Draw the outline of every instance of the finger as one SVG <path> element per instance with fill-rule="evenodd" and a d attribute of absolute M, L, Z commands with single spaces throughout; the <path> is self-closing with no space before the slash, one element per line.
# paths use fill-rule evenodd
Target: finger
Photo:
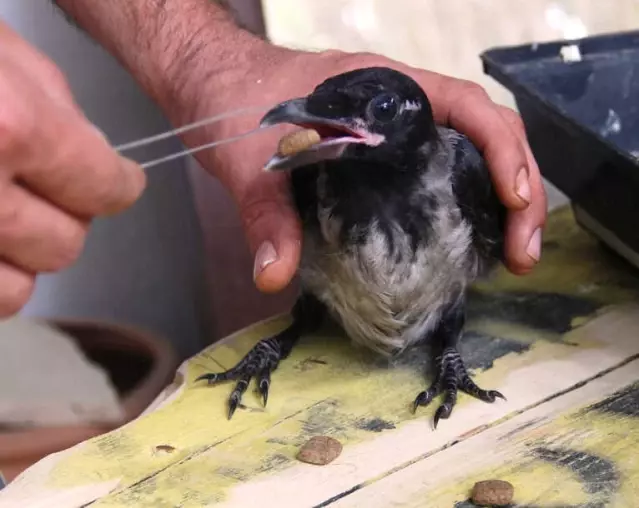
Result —
<path fill-rule="evenodd" d="M 296 272 L 300 257 L 301 245 L 301 231 L 298 217 L 291 204 L 289 195 L 286 175 L 263 174 L 258 176 L 245 193 L 246 199 L 240 201 L 240 211 L 247 239 L 254 255 L 254 277 L 256 285 L 261 291 L 269 293 L 278 292 L 285 288 L 292 280 Z"/>
<path fill-rule="evenodd" d="M 467 135 L 482 153 L 488 164 L 495 187 L 501 201 L 510 209 L 521 210 L 530 204 L 530 188 L 528 180 L 529 171 L 525 148 L 520 138 L 515 133 L 486 92 L 478 85 L 459 80 L 450 80 L 450 89 L 446 95 L 446 123 L 455 129 Z"/>
<path fill-rule="evenodd" d="M 68 215 L 64 212 L 16 185 L 8 185 L 0 193 L 0 257 L 21 269 L 31 272 L 56 271 L 67 267 L 80 256 L 87 230 L 87 225 Z"/>
<path fill-rule="evenodd" d="M 505 254 L 507 266 L 513 273 L 522 275 L 531 271 L 540 260 L 541 252 L 543 229 L 546 219 L 546 197 L 540 173 L 533 173 L 530 180 L 531 188 L 534 199 L 526 210 L 512 211 L 508 214 L 506 229 L 506 237 Z"/>
<path fill-rule="evenodd" d="M 528 142 L 526 131 L 521 116 L 511 109 L 500 105 L 499 109 L 502 115 L 519 138 L 521 142 L 526 156 L 529 181 L 536 178 L 542 183 L 541 173 L 539 167 Z M 531 201 L 543 201 L 543 208 L 546 209 L 546 193 L 542 184 L 540 193 L 538 187 L 537 190 L 531 189 Z"/>
<path fill-rule="evenodd" d="M 500 113 L 514 132 L 519 138 L 522 144 L 526 156 L 529 174 L 530 176 L 534 173 L 540 174 L 540 171 L 538 165 L 529 145 L 524 124 L 519 114 L 513 110 L 505 106 L 497 105 Z"/>
<path fill-rule="evenodd" d="M 31 297 L 34 287 L 34 276 L 4 262 L 0 262 L 0 317 L 5 318 L 12 316 L 21 310 Z"/>
<path fill-rule="evenodd" d="M 134 203 L 141 194 L 146 184 L 145 174 L 141 167 L 132 161 L 119 156 L 111 147 L 105 137 L 79 114 L 68 110 L 66 116 L 62 115 L 50 119 L 46 126 L 37 130 L 37 136 L 31 145 L 35 153 L 21 161 L 16 161 L 18 176 L 30 189 L 72 214 L 90 217 L 111 214 L 121 211 Z"/>
<path fill-rule="evenodd" d="M 506 260 L 508 268 L 514 273 L 521 274 L 529 272 L 539 260 L 541 255 L 541 246 L 542 232 L 547 216 L 547 197 L 538 165 L 527 141 L 525 128 L 520 116 L 510 108 L 499 106 L 500 111 L 515 133 L 520 137 L 525 150 L 530 174 L 529 179 L 531 190 L 531 205 L 522 211 L 510 211 L 507 228 L 506 247 Z"/>

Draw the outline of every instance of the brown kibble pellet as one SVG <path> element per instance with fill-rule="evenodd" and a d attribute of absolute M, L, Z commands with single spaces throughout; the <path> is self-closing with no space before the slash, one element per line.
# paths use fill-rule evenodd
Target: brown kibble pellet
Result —
<path fill-rule="evenodd" d="M 478 482 L 474 486 L 472 492 L 471 499 L 474 504 L 481 506 L 506 506 L 511 503 L 514 495 L 514 489 L 513 485 L 506 481 L 498 480 L 487 480 Z"/>
<path fill-rule="evenodd" d="M 320 134 L 314 129 L 305 129 L 303 130 L 296 131 L 281 138 L 278 147 L 278 152 L 280 155 L 287 156 L 293 155 L 302 151 L 320 142 L 321 138 Z"/>
<path fill-rule="evenodd" d="M 333 438 L 326 436 L 315 436 L 303 445 L 297 455 L 297 459 L 303 462 L 316 465 L 325 465 L 331 462 L 341 454 L 342 448 L 341 443 Z"/>

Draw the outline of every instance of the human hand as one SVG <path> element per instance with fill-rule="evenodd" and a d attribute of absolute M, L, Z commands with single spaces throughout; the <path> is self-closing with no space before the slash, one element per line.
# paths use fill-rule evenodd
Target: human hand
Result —
<path fill-rule="evenodd" d="M 206 86 L 198 92 L 200 99 L 195 118 L 203 118 L 220 111 L 220 106 L 231 109 L 259 104 L 272 105 L 287 99 L 307 94 L 327 77 L 353 69 L 372 66 L 385 66 L 397 69 L 413 77 L 426 92 L 433 106 L 436 122 L 441 125 L 448 125 L 468 135 L 486 158 L 500 199 L 508 209 L 505 253 L 508 267 L 513 273 L 524 274 L 530 271 L 539 260 L 541 247 L 541 233 L 546 217 L 546 198 L 539 170 L 526 139 L 523 123 L 516 112 L 492 102 L 484 90 L 477 84 L 418 69 L 373 54 L 352 54 L 335 51 L 307 53 L 269 46 L 263 50 L 267 54 L 236 82 L 215 85 L 215 93 L 206 93 Z M 300 256 L 301 234 L 297 217 L 290 201 L 286 175 L 262 172 L 262 167 L 272 154 L 284 129 L 278 128 L 238 142 L 222 146 L 213 151 L 201 153 L 198 158 L 205 167 L 222 181 L 231 192 L 239 207 L 249 245 L 256 256 L 254 273 L 257 287 L 266 292 L 277 292 L 289 283 L 296 271 Z M 198 143 L 208 139 L 223 139 L 255 128 L 259 116 L 227 119 L 196 135 L 205 137 L 187 139 L 187 143 Z"/>
<path fill-rule="evenodd" d="M 101 133 L 89 123 L 75 104 L 64 77 L 52 63 L 1 22 L 0 24 L 0 162 L 0 314 L 3 318 L 19 311 L 29 299 L 37 273 L 57 271 L 70 265 L 81 253 L 90 220 L 94 217 L 121 211 L 135 201 L 145 187 L 145 175 L 137 164 L 118 156 Z"/>

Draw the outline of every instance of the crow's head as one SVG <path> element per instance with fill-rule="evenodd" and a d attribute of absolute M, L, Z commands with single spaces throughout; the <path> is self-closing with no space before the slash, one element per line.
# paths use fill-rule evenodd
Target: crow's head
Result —
<path fill-rule="evenodd" d="M 276 106 L 265 115 L 261 122 L 262 126 L 286 123 L 314 129 L 322 136 L 320 142 L 294 155 L 286 157 L 275 155 L 266 165 L 267 170 L 290 169 L 327 160 L 362 160 L 381 161 L 392 164 L 437 137 L 431 106 L 426 95 L 416 82 L 402 73 L 386 68 L 373 67 L 347 72 L 330 78 L 322 83 L 308 96 L 287 101 Z"/>

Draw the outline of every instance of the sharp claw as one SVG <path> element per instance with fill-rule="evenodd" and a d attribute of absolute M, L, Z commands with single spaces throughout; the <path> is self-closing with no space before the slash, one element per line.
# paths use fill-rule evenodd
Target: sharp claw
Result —
<path fill-rule="evenodd" d="M 452 408 L 445 404 L 441 404 L 436 411 L 434 418 L 434 427 L 436 430 L 438 422 L 442 419 L 447 419 L 450 415 L 452 411 Z"/>
<path fill-rule="evenodd" d="M 216 382 L 218 379 L 218 374 L 214 373 L 208 373 L 202 375 L 195 379 L 195 383 L 196 382 L 203 380 L 207 380 L 208 384 L 212 384 Z"/>
<path fill-rule="evenodd" d="M 503 399 L 501 400 L 506 400 L 505 396 L 499 392 L 498 391 L 490 390 L 491 391 L 486 391 L 480 392 L 477 396 L 479 399 L 484 401 L 485 402 L 493 403 L 498 398 Z"/>
<path fill-rule="evenodd" d="M 413 413 L 416 413 L 417 408 L 422 405 L 428 405 L 432 401 L 433 397 L 430 391 L 421 391 L 415 399 L 413 405 Z"/>
<path fill-rule="evenodd" d="M 434 416 L 434 420 L 433 424 L 435 430 L 441 417 L 441 406 L 436 412 Z"/>
<path fill-rule="evenodd" d="M 231 398 L 229 401 L 228 421 L 229 419 L 230 421 L 237 408 L 238 404 L 238 400 L 235 398 Z"/>
<path fill-rule="evenodd" d="M 425 396 L 425 392 L 422 392 L 418 394 L 413 403 L 413 414 L 415 414 L 418 408 L 421 404 L 421 398 Z"/>
<path fill-rule="evenodd" d="M 268 399 L 269 385 L 268 381 L 264 380 L 262 380 L 259 385 L 259 390 L 262 396 L 263 401 L 263 405 L 266 406 L 267 404 Z"/>

